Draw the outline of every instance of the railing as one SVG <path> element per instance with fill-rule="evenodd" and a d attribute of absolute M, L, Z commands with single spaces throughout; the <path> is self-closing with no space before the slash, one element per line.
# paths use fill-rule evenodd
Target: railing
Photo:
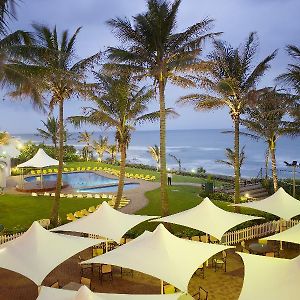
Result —
<path fill-rule="evenodd" d="M 280 225 L 280 221 L 272 221 L 250 227 L 235 231 L 231 231 L 223 235 L 222 240 L 221 239 L 222 244 L 229 245 L 237 244 L 244 240 L 249 240 L 266 236 L 273 234 L 279 231 Z M 2 244 L 15 239 L 21 236 L 23 232 L 9 235 L 0 235 L 0 244 Z M 300 223 L 300 220 L 290 220 L 288 221 L 284 221 L 282 226 L 284 230 L 289 228 Z M 89 237 L 92 238 L 100 238 L 100 236 L 90 234 Z"/>
<path fill-rule="evenodd" d="M 231 231 L 223 235 L 222 240 L 221 239 L 222 244 L 229 245 L 235 244 L 239 243 L 244 240 L 249 240 L 266 236 L 273 234 L 279 231 L 280 225 L 280 221 L 271 221 L 269 222 L 235 231 Z M 300 221 L 298 220 L 290 220 L 288 221 L 283 221 L 283 229 L 287 229 L 299 223 Z"/>

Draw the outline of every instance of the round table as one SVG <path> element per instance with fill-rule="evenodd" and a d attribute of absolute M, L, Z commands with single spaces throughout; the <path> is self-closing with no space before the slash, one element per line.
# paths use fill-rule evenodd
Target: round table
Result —
<path fill-rule="evenodd" d="M 251 252 L 259 254 L 264 254 L 268 252 L 274 252 L 274 248 L 270 245 L 268 244 L 252 243 L 249 246 L 249 250 L 250 248 Z"/>

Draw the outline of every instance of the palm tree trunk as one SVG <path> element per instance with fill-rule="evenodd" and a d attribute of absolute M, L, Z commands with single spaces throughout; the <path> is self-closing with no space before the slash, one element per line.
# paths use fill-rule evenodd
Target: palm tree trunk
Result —
<path fill-rule="evenodd" d="M 237 204 L 240 202 L 240 165 L 239 138 L 239 130 L 240 118 L 239 114 L 237 114 L 233 116 L 234 126 L 234 174 L 235 191 L 234 196 L 234 203 Z M 236 211 L 239 212 L 239 207 L 236 207 Z"/>
<path fill-rule="evenodd" d="M 64 145 L 64 126 L 63 122 L 64 118 L 64 103 L 62 99 L 59 103 L 59 153 L 58 157 L 59 163 L 57 176 L 56 189 L 55 196 L 53 202 L 51 214 L 51 223 L 53 226 L 57 226 L 58 224 L 59 210 L 60 201 L 60 197 L 62 178 L 63 163 Z"/>
<path fill-rule="evenodd" d="M 160 112 L 160 177 L 161 175 L 160 182 L 160 190 L 161 202 L 162 216 L 168 216 L 169 214 L 169 207 L 167 191 L 167 177 L 166 154 L 166 123 L 165 100 L 165 82 L 162 77 L 162 75 L 160 76 L 159 85 L 159 90 Z"/>
<path fill-rule="evenodd" d="M 265 170 L 266 168 L 265 173 L 265 177 L 266 181 L 268 179 L 268 175 L 269 161 L 269 148 L 267 148 L 265 155 Z"/>
<path fill-rule="evenodd" d="M 277 174 L 276 159 L 275 150 L 276 152 L 276 145 L 274 141 L 271 141 L 270 148 L 271 159 L 272 165 L 272 174 L 274 190 L 276 192 L 278 189 L 278 178 Z"/>
<path fill-rule="evenodd" d="M 121 144 L 120 147 L 121 160 L 120 161 L 120 171 L 118 187 L 117 195 L 114 207 L 116 209 L 119 207 L 120 203 L 123 193 L 124 183 L 125 175 L 126 157 L 126 144 Z"/>

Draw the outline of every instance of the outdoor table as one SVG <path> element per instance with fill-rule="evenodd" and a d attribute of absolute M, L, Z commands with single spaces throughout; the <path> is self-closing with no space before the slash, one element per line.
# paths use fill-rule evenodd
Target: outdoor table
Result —
<path fill-rule="evenodd" d="M 259 254 L 264 254 L 268 252 L 274 252 L 274 251 L 273 247 L 268 244 L 252 243 L 249 245 L 249 249 L 253 252 Z"/>
<path fill-rule="evenodd" d="M 82 284 L 75 282 L 69 282 L 69 283 L 62 287 L 62 289 L 71 290 L 78 291 L 82 285 Z"/>

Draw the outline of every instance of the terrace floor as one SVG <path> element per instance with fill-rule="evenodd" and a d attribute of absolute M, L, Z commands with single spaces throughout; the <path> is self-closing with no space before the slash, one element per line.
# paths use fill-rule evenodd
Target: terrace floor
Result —
<path fill-rule="evenodd" d="M 239 296 L 243 285 L 244 269 L 241 257 L 232 250 L 228 250 L 227 265 L 227 272 L 220 270 L 215 271 L 210 265 L 205 270 L 205 278 L 200 277 L 195 274 L 191 280 L 189 286 L 189 293 L 195 294 L 200 286 L 207 290 L 209 294 L 208 300 L 236 300 Z M 114 277 L 112 282 L 105 278 L 102 285 L 95 270 L 93 274 L 89 270 L 84 274 L 92 280 L 92 288 L 95 292 L 116 293 L 141 294 L 160 294 L 160 281 L 156 278 L 134 271 L 133 278 L 129 272 L 124 274 L 122 278 L 120 272 L 120 268 L 114 266 Z M 34 300 L 37 296 L 37 286 L 28 279 L 21 275 L 4 269 L 0 269 L 0 300 Z M 60 285 L 65 285 L 71 281 L 76 282 L 80 282 L 80 268 L 78 264 L 78 254 L 62 264 L 49 274 L 43 283 L 45 285 L 50 285 L 58 279 Z M 300 254 L 300 250 L 286 249 L 281 253 L 281 257 L 292 258 Z M 85 259 L 91 258 L 91 250 L 89 249 L 80 254 Z"/>

